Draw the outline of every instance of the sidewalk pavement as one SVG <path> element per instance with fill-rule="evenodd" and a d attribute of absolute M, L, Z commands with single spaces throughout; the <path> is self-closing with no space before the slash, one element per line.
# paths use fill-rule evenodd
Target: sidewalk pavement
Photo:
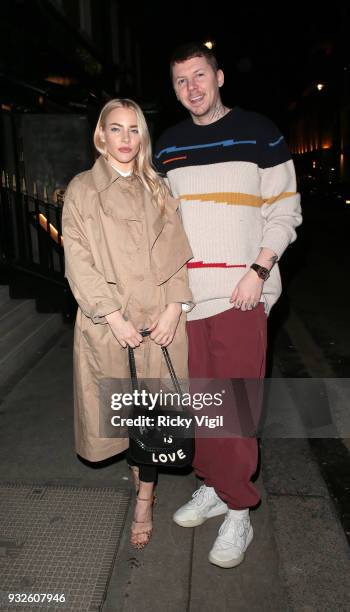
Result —
<path fill-rule="evenodd" d="M 326 610 L 350 610 L 347 597 L 350 590 L 350 559 L 348 546 L 327 491 L 305 440 L 266 440 L 263 445 L 261 474 L 256 484 L 262 494 L 262 504 L 251 515 L 255 536 L 243 564 L 236 568 L 223 570 L 208 563 L 207 556 L 223 518 L 217 517 L 195 529 L 182 529 L 171 521 L 172 513 L 187 500 L 198 485 L 192 473 L 185 475 L 161 473 L 159 477 L 158 498 L 154 513 L 154 532 L 150 544 L 142 551 L 136 551 L 129 544 L 129 529 L 132 517 L 131 505 L 108 588 L 102 612 L 197 612 L 234 611 L 285 612 L 292 610 L 308 612 Z M 55 484 L 89 487 L 113 487 L 130 489 L 132 485 L 125 460 L 119 457 L 103 467 L 93 467 L 79 460 L 75 454 L 73 444 L 72 388 L 72 329 L 67 328 L 61 339 L 5 397 L 0 388 L 0 482 Z"/>

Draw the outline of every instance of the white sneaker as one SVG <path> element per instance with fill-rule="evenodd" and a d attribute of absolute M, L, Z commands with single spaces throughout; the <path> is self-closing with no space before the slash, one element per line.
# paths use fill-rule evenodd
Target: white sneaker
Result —
<path fill-rule="evenodd" d="M 194 527 L 202 524 L 209 518 L 224 514 L 227 512 L 227 506 L 217 495 L 214 488 L 203 485 L 194 492 L 191 500 L 178 509 L 173 516 L 174 522 L 180 526 L 185 527 Z"/>
<path fill-rule="evenodd" d="M 224 521 L 219 531 L 219 534 L 209 554 L 209 562 L 223 568 L 231 568 L 237 566 L 244 560 L 245 552 L 253 538 L 253 529 L 251 525 L 248 510 L 237 511 L 235 510 L 228 510 Z"/>

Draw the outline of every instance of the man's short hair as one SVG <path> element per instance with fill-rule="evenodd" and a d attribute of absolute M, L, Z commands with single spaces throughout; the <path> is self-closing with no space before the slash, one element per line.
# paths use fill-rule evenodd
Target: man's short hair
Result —
<path fill-rule="evenodd" d="M 202 43 L 194 42 L 190 42 L 181 45 L 175 48 L 171 55 L 170 60 L 170 75 L 172 79 L 172 72 L 174 64 L 183 62 L 189 59 L 196 57 L 205 57 L 215 73 L 216 73 L 219 68 L 217 59 L 212 51 Z"/>

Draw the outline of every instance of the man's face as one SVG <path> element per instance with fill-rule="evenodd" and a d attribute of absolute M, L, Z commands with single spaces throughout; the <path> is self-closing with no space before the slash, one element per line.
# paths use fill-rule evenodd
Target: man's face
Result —
<path fill-rule="evenodd" d="M 222 85 L 224 81 L 224 76 L 222 70 L 214 71 L 212 67 L 203 56 L 191 58 L 182 62 L 175 63 L 172 69 L 173 86 L 178 99 L 182 104 L 190 113 L 194 122 L 205 124 L 206 122 L 210 123 L 210 119 L 217 104 L 220 99 L 220 94 L 219 89 Z"/>

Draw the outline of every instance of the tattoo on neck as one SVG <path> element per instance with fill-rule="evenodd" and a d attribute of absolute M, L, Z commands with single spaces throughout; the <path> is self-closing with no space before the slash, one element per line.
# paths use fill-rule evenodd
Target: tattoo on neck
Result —
<path fill-rule="evenodd" d="M 216 103 L 210 114 L 210 122 L 212 122 L 216 121 L 224 116 L 228 111 L 229 113 L 229 109 L 224 106 L 220 100 Z"/>

